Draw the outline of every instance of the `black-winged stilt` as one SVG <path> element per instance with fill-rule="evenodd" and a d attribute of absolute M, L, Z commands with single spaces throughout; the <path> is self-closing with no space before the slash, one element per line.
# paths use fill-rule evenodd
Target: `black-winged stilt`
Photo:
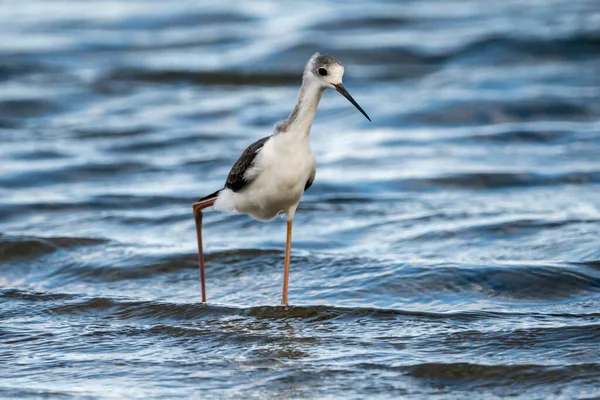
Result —
<path fill-rule="evenodd" d="M 296 104 L 288 119 L 279 122 L 270 136 L 262 138 L 247 147 L 231 169 L 223 188 L 199 200 L 193 206 L 197 233 L 202 293 L 202 301 L 206 303 L 206 295 L 202 241 L 202 210 L 213 205 L 217 211 L 236 211 L 247 214 L 259 220 L 269 220 L 280 214 L 285 214 L 287 218 L 287 230 L 282 297 L 282 304 L 288 306 L 288 289 L 293 217 L 303 194 L 312 184 L 315 177 L 316 169 L 315 159 L 309 144 L 310 132 L 319 102 L 325 89 L 333 88 L 345 97 L 370 121 L 369 117 L 343 86 L 342 81 L 344 69 L 341 63 L 332 57 L 316 53 L 309 59 L 304 71 L 302 85 Z"/>

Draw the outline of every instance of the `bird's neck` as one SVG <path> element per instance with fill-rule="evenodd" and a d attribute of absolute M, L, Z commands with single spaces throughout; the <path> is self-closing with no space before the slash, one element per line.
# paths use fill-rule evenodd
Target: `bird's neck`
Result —
<path fill-rule="evenodd" d="M 319 102 L 325 89 L 317 82 L 304 78 L 302 86 L 295 106 L 288 119 L 281 121 L 276 127 L 276 133 L 287 133 L 308 138 L 313 123 Z"/>

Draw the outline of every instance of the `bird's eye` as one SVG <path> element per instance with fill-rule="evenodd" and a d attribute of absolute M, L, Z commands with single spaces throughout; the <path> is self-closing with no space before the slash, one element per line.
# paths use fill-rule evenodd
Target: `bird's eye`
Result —
<path fill-rule="evenodd" d="M 324 68 L 319 68 L 318 71 L 319 75 L 323 76 L 327 76 L 327 70 Z"/>

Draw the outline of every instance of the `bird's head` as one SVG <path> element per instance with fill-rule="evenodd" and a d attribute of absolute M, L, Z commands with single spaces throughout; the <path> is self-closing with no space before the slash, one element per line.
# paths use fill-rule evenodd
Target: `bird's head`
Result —
<path fill-rule="evenodd" d="M 342 80 L 344 72 L 344 67 L 338 60 L 330 56 L 315 53 L 308 61 L 305 71 L 305 79 L 307 78 L 318 83 L 324 88 L 330 88 L 334 89 L 346 98 L 370 121 L 372 121 L 367 114 L 358 104 L 349 93 L 342 84 Z"/>

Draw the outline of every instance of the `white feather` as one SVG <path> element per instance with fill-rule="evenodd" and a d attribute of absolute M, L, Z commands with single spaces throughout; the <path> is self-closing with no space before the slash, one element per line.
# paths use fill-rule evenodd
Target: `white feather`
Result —
<path fill-rule="evenodd" d="M 257 156 L 253 165 L 245 175 L 252 182 L 241 190 L 235 193 L 228 189 L 222 191 L 215 204 L 215 209 L 226 211 L 234 209 L 242 213 L 246 213 L 259 220 L 269 220 L 280 214 L 286 214 L 288 219 L 292 219 L 298 204 L 303 194 L 306 183 L 315 167 L 315 159 L 306 140 L 304 144 L 295 136 L 280 134 L 271 137 L 265 144 L 262 150 Z"/>
<path fill-rule="evenodd" d="M 235 205 L 235 193 L 231 190 L 225 187 L 219 194 L 214 204 L 215 210 L 222 212 L 231 213 L 236 210 Z"/>

